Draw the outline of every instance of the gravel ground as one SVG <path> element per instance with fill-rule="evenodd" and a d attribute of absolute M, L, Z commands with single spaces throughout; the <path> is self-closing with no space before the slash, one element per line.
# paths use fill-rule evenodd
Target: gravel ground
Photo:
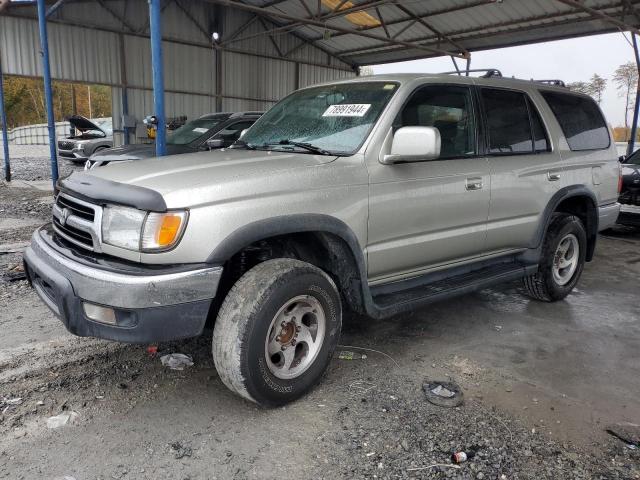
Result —
<path fill-rule="evenodd" d="M 13 179 L 26 180 L 46 180 L 51 178 L 51 168 L 49 154 L 49 147 L 46 145 L 10 145 L 11 170 Z M 64 159 L 58 159 L 59 177 L 65 177 L 75 170 L 82 169 L 83 165 L 76 165 Z M 2 144 L 0 141 L 0 148 Z"/>
<path fill-rule="evenodd" d="M 358 318 L 346 320 L 342 343 L 394 350 L 395 361 L 371 351 L 367 359 L 347 361 L 335 357 L 323 382 L 306 397 L 283 409 L 262 410 L 229 394 L 217 376 L 210 354 L 211 332 L 198 339 L 159 345 L 160 354 L 180 351 L 192 356 L 196 366 L 181 372 L 168 370 L 142 347 L 70 336 L 23 280 L 3 282 L 2 275 L 21 263 L 21 253 L 0 254 L 0 434 L 0 478 L 22 479 L 74 477 L 78 480 L 120 478 L 143 479 L 247 479 L 251 478 L 390 479 L 420 478 L 429 479 L 640 479 L 640 450 L 629 449 L 623 442 L 606 436 L 579 442 L 559 441 L 556 432 L 564 428 L 560 421 L 529 420 L 494 407 L 478 391 L 478 384 L 504 391 L 504 373 L 450 353 L 432 356 L 424 346 L 438 340 L 430 325 L 408 317 L 385 323 Z M 19 189 L 0 184 L 0 237 L 0 244 L 27 242 L 36 224 L 46 222 L 50 214 L 51 193 L 30 189 Z M 456 381 L 465 393 L 465 403 L 457 408 L 437 407 L 427 402 L 421 387 L 428 377 Z M 47 178 L 46 162 L 41 159 L 16 160 L 13 167 L 25 181 Z M 76 422 L 55 431 L 46 427 L 47 417 L 66 412 L 78 412 Z M 477 455 L 457 468 L 450 462 L 451 452 L 477 450 Z M 483 296 L 508 299 L 511 293 L 489 292 Z"/>

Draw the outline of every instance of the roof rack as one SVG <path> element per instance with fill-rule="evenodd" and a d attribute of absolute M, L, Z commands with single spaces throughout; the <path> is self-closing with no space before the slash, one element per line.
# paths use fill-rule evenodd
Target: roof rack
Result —
<path fill-rule="evenodd" d="M 547 85 L 565 87 L 566 89 L 566 85 L 563 80 L 555 79 L 542 79 L 540 80 L 536 79 L 532 79 L 533 82 L 539 83 Z"/>
<path fill-rule="evenodd" d="M 443 74 L 452 74 L 463 75 L 463 74 L 468 76 L 468 73 L 486 72 L 479 77 L 484 78 L 503 77 L 501 71 L 495 68 L 490 68 L 486 69 L 468 69 L 470 70 L 462 69 L 454 71 L 440 72 Z"/>

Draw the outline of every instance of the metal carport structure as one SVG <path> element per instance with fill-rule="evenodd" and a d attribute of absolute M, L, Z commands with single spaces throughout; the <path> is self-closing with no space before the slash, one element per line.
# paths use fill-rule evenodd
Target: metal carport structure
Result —
<path fill-rule="evenodd" d="M 112 87 L 114 126 L 122 131 L 122 115 L 141 118 L 153 110 L 163 125 L 165 107 L 168 115 L 183 113 L 194 115 L 215 111 L 267 108 L 290 91 L 314 83 L 357 74 L 358 66 L 446 55 L 453 57 L 456 70 L 469 68 L 472 51 L 619 31 L 631 31 L 634 41 L 640 25 L 640 1 L 628 0 L 191 0 L 36 0 L 0 0 L 0 65 L 5 74 L 46 77 L 47 47 L 51 50 L 51 77 L 57 80 L 104 84 Z M 57 177 L 53 112 L 48 110 L 53 178 Z M 157 140 L 158 151 L 162 155 L 162 139 Z M 45 79 L 45 90 L 50 89 L 50 80 Z M 460 67 L 455 59 L 466 62 Z M 4 155 L 8 173 L 8 156 Z"/>

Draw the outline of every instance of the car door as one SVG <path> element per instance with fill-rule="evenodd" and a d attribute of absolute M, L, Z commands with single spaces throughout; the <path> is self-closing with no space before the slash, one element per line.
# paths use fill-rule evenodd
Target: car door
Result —
<path fill-rule="evenodd" d="M 487 152 L 491 174 L 491 195 L 487 233 L 487 251 L 493 253 L 527 248 L 531 246 L 543 212 L 551 198 L 561 185 L 562 165 L 559 153 L 552 148 L 547 129 L 537 106 L 529 95 L 523 91 L 502 88 L 480 87 L 479 91 L 486 125 Z"/>
<path fill-rule="evenodd" d="M 441 138 L 441 156 L 435 160 L 384 165 L 377 161 L 369 161 L 370 183 L 369 231 L 367 254 L 370 281 L 375 284 L 398 278 L 414 276 L 431 269 L 479 256 L 485 250 L 490 181 L 487 159 L 478 152 L 478 127 L 473 87 L 468 85 L 437 85 L 429 84 L 418 88 L 409 98 L 396 117 L 392 131 L 408 126 L 429 126 L 438 128 Z"/>

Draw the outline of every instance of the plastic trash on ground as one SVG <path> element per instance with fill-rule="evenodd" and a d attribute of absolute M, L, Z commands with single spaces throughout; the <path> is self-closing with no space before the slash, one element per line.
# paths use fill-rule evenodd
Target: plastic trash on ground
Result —
<path fill-rule="evenodd" d="M 162 365 L 169 368 L 173 370 L 184 370 L 185 367 L 189 367 L 194 365 L 193 361 L 191 357 L 185 354 L 179 353 L 174 353 L 170 354 L 164 355 L 160 357 Z"/>
<path fill-rule="evenodd" d="M 71 411 L 69 412 L 65 412 L 60 414 L 56 416 L 49 417 L 47 420 L 47 427 L 50 429 L 56 429 L 66 425 L 70 423 L 74 423 L 75 419 L 80 415 L 77 412 Z"/>

